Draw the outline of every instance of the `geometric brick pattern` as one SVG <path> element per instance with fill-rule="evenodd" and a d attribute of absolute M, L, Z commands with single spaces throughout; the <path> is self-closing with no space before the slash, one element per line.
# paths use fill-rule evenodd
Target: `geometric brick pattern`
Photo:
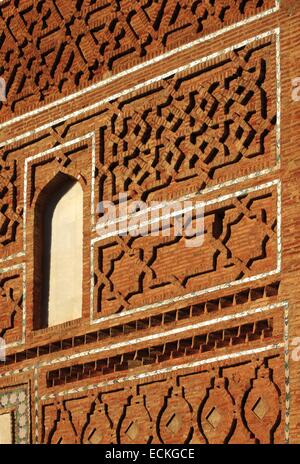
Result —
<path fill-rule="evenodd" d="M 20 269 L 18 269 L 5 273 L 1 272 L 0 283 L 0 336 L 5 339 L 6 343 L 16 342 L 22 338 L 22 330 L 23 308 L 22 309 L 23 292 L 22 288 L 23 274 Z"/>
<path fill-rule="evenodd" d="M 211 285 L 218 285 L 224 282 L 230 282 L 252 276 L 256 273 L 270 271 L 276 268 L 277 258 L 277 235 L 276 231 L 277 215 L 276 189 L 271 187 L 252 192 L 241 194 L 222 202 L 222 207 L 218 208 L 217 204 L 205 205 L 204 229 L 204 245 L 196 247 L 187 248 L 184 236 L 175 236 L 172 232 L 170 237 L 154 236 L 123 237 L 115 236 L 95 243 L 95 283 L 96 287 L 95 304 L 103 316 L 134 308 L 142 301 L 144 305 L 205 288 L 209 276 Z M 126 273 L 126 269 L 131 269 L 132 273 Z"/>
<path fill-rule="evenodd" d="M 276 92 L 275 37 L 269 37 L 221 56 L 213 61 L 196 66 L 191 70 L 178 73 L 149 86 L 128 99 L 121 98 L 113 103 L 108 112 L 106 124 L 100 128 L 100 161 L 99 166 L 100 200 L 109 199 L 117 203 L 119 194 L 126 192 L 129 198 L 146 200 L 176 194 L 176 190 L 193 185 L 200 190 L 215 183 L 231 170 L 234 175 L 234 168 L 252 170 L 255 165 L 274 165 L 276 156 L 274 140 L 276 117 Z"/>
<path fill-rule="evenodd" d="M 210 0 L 206 0 L 199 2 L 170 0 L 161 2 L 140 0 L 128 1 L 124 0 L 107 2 L 86 0 L 79 2 L 72 0 L 52 0 L 36 2 L 29 0 L 15 3 L 11 0 L 0 4 L 1 39 L 0 44 L 1 62 L 0 73 L 7 83 L 8 102 L 0 105 L 2 120 L 8 119 L 11 115 L 19 114 L 44 104 L 49 100 L 56 99 L 98 81 L 112 72 L 128 68 L 134 64 L 170 49 L 179 44 L 186 43 L 266 10 L 275 6 L 275 0 L 261 0 L 254 6 L 252 0 L 226 0 L 220 5 Z"/>
<path fill-rule="evenodd" d="M 299 333 L 299 123 L 299 110 L 290 97 L 290 80 L 299 75 L 300 53 L 295 45 L 300 16 L 293 0 L 203 0 L 125 1 L 6 0 L 0 3 L 0 75 L 7 83 L 7 101 L 0 104 L 0 335 L 8 345 L 6 361 L 0 363 L 0 413 L 12 415 L 12 440 L 17 443 L 156 443 L 279 443 L 299 441 L 298 385 L 300 365 L 291 358 L 289 344 Z M 35 318 L 37 313 L 36 296 L 39 279 L 35 257 L 40 244 L 36 210 L 40 195 L 53 179 L 62 173 L 81 182 L 84 214 L 82 318 L 39 330 Z M 157 201 L 167 207 L 173 200 L 201 201 L 204 206 L 204 243 L 198 247 L 185 247 L 186 236 L 98 235 L 96 204 L 103 199 L 118 204 L 121 193 L 133 200 Z"/>
<path fill-rule="evenodd" d="M 159 376 L 152 382 L 140 382 L 135 386 L 95 390 L 92 395 L 70 396 L 66 395 L 63 401 L 59 401 L 54 404 L 49 400 L 43 408 L 43 442 L 48 443 L 82 443 L 101 444 L 118 443 L 123 444 L 146 443 L 191 443 L 274 443 L 283 433 L 283 425 L 281 418 L 284 413 L 284 405 L 282 401 L 282 394 L 284 387 L 284 379 L 274 367 L 279 358 L 266 356 L 255 361 L 246 358 L 243 363 L 228 364 L 220 367 L 214 372 L 210 368 L 201 372 L 184 374 L 176 376 Z"/>
<path fill-rule="evenodd" d="M 22 208 L 17 203 L 17 190 L 15 182 L 17 173 L 16 170 L 16 161 L 7 162 L 3 158 L 0 163 L 0 245 L 2 249 L 16 240 L 16 234 L 22 220 Z"/>
<path fill-rule="evenodd" d="M 275 35 L 267 39 L 259 40 L 231 53 L 221 55 L 218 61 L 197 65 L 190 71 L 178 74 L 169 79 L 160 80 L 148 90 L 137 93 L 133 99 L 132 94 L 103 106 L 103 117 L 94 117 L 94 123 L 99 131 L 96 163 L 97 175 L 95 182 L 95 201 L 101 201 L 104 197 L 117 203 L 119 194 L 126 193 L 129 198 L 148 200 L 180 195 L 191 188 L 199 190 L 220 183 L 226 175 L 227 180 L 235 177 L 233 167 L 245 173 L 252 173 L 275 164 L 277 155 L 275 142 L 276 126 L 276 58 Z M 16 242 L 20 241 L 23 223 L 24 210 L 21 179 L 24 155 L 30 146 L 26 143 L 18 153 L 4 150 L 0 156 L 0 245 L 5 256 L 16 253 Z M 51 128 L 46 147 L 64 143 L 74 124 L 70 120 L 65 127 Z M 67 150 L 61 158 L 57 157 L 57 168 L 68 170 L 71 158 Z M 39 191 L 32 184 L 30 201 Z M 87 177 L 85 172 L 81 172 L 83 179 Z"/>

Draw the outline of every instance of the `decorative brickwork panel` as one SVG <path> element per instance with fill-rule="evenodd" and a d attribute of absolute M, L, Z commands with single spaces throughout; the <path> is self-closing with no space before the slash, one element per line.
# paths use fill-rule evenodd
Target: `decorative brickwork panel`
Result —
<path fill-rule="evenodd" d="M 0 337 L 4 338 L 6 344 L 11 344 L 17 342 L 21 342 L 25 328 L 24 325 L 24 311 L 23 306 L 24 302 L 23 285 L 23 266 L 17 266 L 15 268 L 0 270 Z"/>
<path fill-rule="evenodd" d="M 100 199 L 111 199 L 117 203 L 119 193 L 126 192 L 130 198 L 146 200 L 164 195 L 176 195 L 176 191 L 185 187 L 201 189 L 230 177 L 229 167 L 233 175 L 261 169 L 275 164 L 276 156 L 275 133 L 277 88 L 276 90 L 275 37 L 269 38 L 222 55 L 212 62 L 207 62 L 184 72 L 159 81 L 126 100 L 124 98 L 112 105 L 108 122 L 100 131 L 100 163 L 99 167 L 100 187 Z"/>
<path fill-rule="evenodd" d="M 7 84 L 8 102 L 0 105 L 2 121 L 14 114 L 22 113 L 64 96 L 98 81 L 114 72 L 125 69 L 181 44 L 200 38 L 275 7 L 275 0 L 227 0 L 220 3 L 209 0 L 194 1 L 179 0 L 148 1 L 142 0 L 115 0 L 110 2 L 86 0 L 80 2 L 73 0 L 51 0 L 36 2 L 31 0 L 13 1 L 6 0 L 0 4 L 1 35 L 0 50 L 2 58 L 0 72 Z"/>
<path fill-rule="evenodd" d="M 146 443 L 162 443 L 167 444 L 176 443 L 272 443 L 284 440 L 285 394 L 284 372 L 276 367 L 283 361 L 280 354 L 253 359 L 248 358 L 221 365 L 216 369 L 209 367 L 200 371 L 196 369 L 175 375 L 157 375 L 154 379 L 140 380 L 136 386 L 124 384 L 93 389 L 87 397 L 85 392 L 69 397 L 67 391 L 62 399 L 54 404 L 49 399 L 43 407 L 43 442 L 48 443 L 119 443 L 123 444 Z"/>
<path fill-rule="evenodd" d="M 300 56 L 299 41 L 300 11 L 295 0 L 0 0 L 0 101 L 5 87 L 7 100 L 0 103 L 0 351 L 6 344 L 5 361 L 0 360 L 0 424 L 11 424 L 11 431 L 0 439 L 11 436 L 13 443 L 156 444 L 299 443 L 299 307 L 299 214 L 300 139 L 298 85 Z M 79 182 L 83 192 L 82 317 L 49 327 L 41 322 L 44 246 L 43 231 L 45 203 L 66 178 Z M 182 212 L 192 210 L 192 227 L 198 218 L 197 202 L 204 207 L 203 243 L 188 235 L 185 227 L 177 234 Z M 122 233 L 101 226 L 104 215 L 96 206 L 103 200 L 116 207 L 117 213 L 108 225 L 125 225 Z M 147 214 L 139 211 L 141 222 L 131 209 L 137 200 L 146 202 Z M 69 233 L 63 233 L 61 244 L 67 245 Z"/>
<path fill-rule="evenodd" d="M 101 106 L 99 110 L 80 118 L 72 117 L 62 124 L 52 126 L 40 134 L 32 134 L 31 138 L 2 149 L 0 157 L 0 245 L 4 258 L 23 251 L 22 236 L 24 216 L 34 197 L 58 171 L 81 177 L 93 193 L 92 201 L 111 200 L 118 204 L 120 194 L 126 193 L 129 199 L 160 200 L 171 197 L 176 198 L 187 192 L 209 189 L 245 178 L 248 174 L 261 173 L 277 164 L 279 154 L 278 149 L 277 98 L 279 85 L 276 75 L 276 34 L 272 34 L 259 40 L 251 40 L 249 44 L 225 54 L 220 52 L 218 58 L 195 65 L 166 79 L 159 79 L 153 84 Z M 80 161 L 80 147 L 86 146 L 90 156 L 92 148 L 86 132 L 92 130 L 95 138 L 95 172 L 89 163 Z M 26 192 L 26 205 L 23 198 L 24 176 Z M 80 142 L 72 146 L 72 140 L 80 138 Z"/>
<path fill-rule="evenodd" d="M 103 316 L 184 294 L 198 290 L 236 281 L 241 281 L 252 276 L 276 270 L 278 254 L 277 217 L 277 187 L 272 186 L 260 186 L 259 189 L 241 191 L 215 201 L 205 203 L 204 232 L 204 242 L 202 246 L 188 248 L 185 236 L 175 236 L 171 229 L 171 236 L 116 236 L 95 242 L 95 268 L 95 311 L 100 312 Z"/>
<path fill-rule="evenodd" d="M 22 225 L 23 208 L 20 202 L 20 196 L 21 192 L 20 183 L 20 173 L 17 169 L 17 165 L 16 160 L 7 161 L 5 157 L 0 157 L 0 246 L 1 258 L 6 255 L 13 254 L 17 250 L 16 246 L 19 239 Z"/>

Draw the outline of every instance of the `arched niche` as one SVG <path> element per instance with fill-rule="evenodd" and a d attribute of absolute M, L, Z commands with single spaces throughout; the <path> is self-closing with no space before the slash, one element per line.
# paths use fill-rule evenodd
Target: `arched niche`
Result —
<path fill-rule="evenodd" d="M 34 324 L 35 328 L 49 327 L 80 318 L 82 314 L 82 283 L 83 261 L 83 191 L 79 181 L 60 172 L 43 190 L 40 194 L 35 206 L 34 241 L 34 305 L 35 311 Z"/>

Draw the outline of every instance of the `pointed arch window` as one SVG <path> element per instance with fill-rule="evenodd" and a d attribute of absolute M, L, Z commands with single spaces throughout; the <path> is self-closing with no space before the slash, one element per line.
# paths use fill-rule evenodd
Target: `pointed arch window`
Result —
<path fill-rule="evenodd" d="M 82 314 L 82 283 L 83 261 L 83 191 L 79 182 L 60 172 L 41 192 L 36 204 L 34 232 L 35 268 L 34 288 L 35 328 L 49 327 L 69 321 L 80 318 Z"/>

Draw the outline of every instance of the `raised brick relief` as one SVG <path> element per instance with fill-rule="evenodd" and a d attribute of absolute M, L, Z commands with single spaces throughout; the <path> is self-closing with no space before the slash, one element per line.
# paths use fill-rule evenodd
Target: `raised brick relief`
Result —
<path fill-rule="evenodd" d="M 22 223 L 23 208 L 20 204 L 20 195 L 19 178 L 17 181 L 17 165 L 16 160 L 7 161 L 4 156 L 0 156 L 0 247 L 1 257 L 12 252 L 16 251 L 16 243 L 20 236 L 20 230 Z"/>
<path fill-rule="evenodd" d="M 178 197 L 186 193 L 212 188 L 244 178 L 249 174 L 261 173 L 276 166 L 278 159 L 277 103 L 278 85 L 276 74 L 276 33 L 268 36 L 225 54 L 221 52 L 218 58 L 199 64 L 165 79 L 158 79 L 156 83 L 103 105 L 99 109 L 79 118 L 73 117 L 62 123 L 53 126 L 23 141 L 12 144 L 2 149 L 0 157 L 0 244 L 4 258 L 23 251 L 22 234 L 25 212 L 44 185 L 59 171 L 81 176 L 93 193 L 94 204 L 104 199 L 118 203 L 120 194 L 126 193 L 129 199 L 151 201 Z M 72 140 L 87 137 L 87 130 L 83 129 L 88 123 L 88 131 L 93 130 L 95 141 L 95 173 L 89 164 L 80 164 L 79 155 L 72 145 Z M 85 144 L 90 155 L 92 148 L 87 139 L 78 143 L 78 152 Z M 27 189 L 25 206 L 23 196 L 24 176 Z M 29 173 L 23 170 L 25 160 Z M 45 156 L 39 154 L 52 150 Z"/>
<path fill-rule="evenodd" d="M 24 316 L 23 307 L 23 301 L 24 297 L 23 292 L 23 269 L 22 266 L 15 269 L 8 270 L 0 273 L 0 337 L 4 338 L 5 342 L 9 344 L 16 342 L 20 342 L 22 339 L 24 327 L 23 316 Z"/>
<path fill-rule="evenodd" d="M 277 93 L 275 55 L 275 36 L 252 43 L 205 63 L 152 84 L 126 99 L 122 97 L 111 105 L 106 125 L 100 128 L 99 181 L 99 200 L 110 199 L 117 203 L 119 194 L 126 192 L 130 198 L 146 200 L 177 194 L 185 188 L 201 189 L 230 178 L 274 165 L 276 160 L 275 130 Z"/>
<path fill-rule="evenodd" d="M 294 143 L 292 112 L 288 117 L 293 59 L 293 30 L 298 10 L 274 0 L 5 0 L 0 2 L 0 77 L 6 79 L 7 102 L 0 102 L 0 125 L 3 129 L 0 156 L 0 335 L 7 344 L 6 361 L 0 364 L 0 414 L 12 414 L 12 438 L 15 443 L 157 444 L 238 443 L 282 443 L 294 440 L 299 420 L 294 392 L 298 376 L 296 363 L 289 362 L 289 338 L 297 335 L 297 220 L 297 145 L 287 150 L 285 144 L 288 137 Z M 39 218 L 40 200 L 50 183 L 63 175 L 79 180 L 84 192 L 83 283 L 82 318 L 45 329 L 38 322 L 38 290 L 42 277 L 36 259 L 42 246 Z M 119 194 L 128 194 L 129 204 L 142 199 L 151 210 L 153 200 L 168 206 L 175 199 L 204 202 L 204 244 L 197 247 L 187 247 L 188 237 L 174 234 L 175 221 L 171 219 L 171 236 L 163 235 L 159 224 L 159 234 L 150 236 L 103 234 L 95 227 L 100 216 L 96 208 L 98 201 L 107 200 L 119 205 Z M 198 39 L 196 44 L 154 61 L 157 56 Z M 293 194 L 286 181 L 293 177 Z"/>
<path fill-rule="evenodd" d="M 123 385 L 100 389 L 94 389 L 88 396 L 84 391 L 69 397 L 67 391 L 62 400 L 55 403 L 48 399 L 43 407 L 43 442 L 48 443 L 59 443 L 63 439 L 63 443 L 120 443 L 125 444 L 144 443 L 272 443 L 277 440 L 283 440 L 285 403 L 284 394 L 284 375 L 275 367 L 282 356 L 277 354 L 263 357 L 252 361 L 248 359 L 234 363 L 226 363 L 214 370 L 210 367 L 199 372 L 191 371 L 175 375 L 161 375 L 146 381 L 140 380 L 136 387 Z"/>
<path fill-rule="evenodd" d="M 222 201 L 222 196 L 210 206 L 208 201 L 205 207 L 204 228 L 204 245 L 196 247 L 187 247 L 185 236 L 174 236 L 174 229 L 171 229 L 171 236 L 122 237 L 117 236 L 98 241 L 94 244 L 95 254 L 94 262 L 95 282 L 94 310 L 104 316 L 180 295 L 230 282 L 239 281 L 252 276 L 276 270 L 278 254 L 277 215 L 277 189 L 275 185 L 268 187 L 261 186 L 258 191 L 244 191 L 230 195 Z"/>
<path fill-rule="evenodd" d="M 220 3 L 213 0 L 187 1 L 164 0 L 159 2 L 154 0 L 116 0 L 109 2 L 102 0 L 89 0 L 77 1 L 51 0 L 35 2 L 28 0 L 17 1 L 7 0 L 0 4 L 0 19 L 1 27 L 0 46 L 1 60 L 0 75 L 4 77 L 7 84 L 8 102 L 0 104 L 1 120 L 6 120 L 15 114 L 22 113 L 64 96 L 98 81 L 114 72 L 125 69 L 183 43 L 187 43 L 274 7 L 276 0 L 227 0 Z"/>

